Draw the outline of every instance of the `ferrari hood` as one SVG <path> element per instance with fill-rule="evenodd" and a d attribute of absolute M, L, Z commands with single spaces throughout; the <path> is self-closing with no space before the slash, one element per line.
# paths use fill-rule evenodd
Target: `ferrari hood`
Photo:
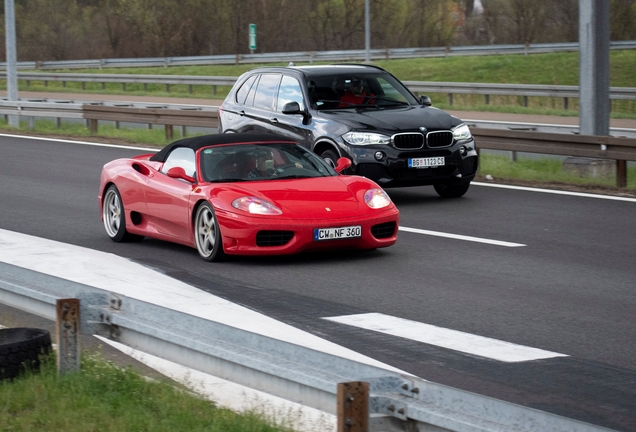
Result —
<path fill-rule="evenodd" d="M 293 214 L 310 218 L 337 217 L 344 217 L 355 214 L 359 214 L 360 204 L 356 195 L 342 178 L 335 177 L 325 177 L 305 179 L 276 180 L 240 183 L 236 185 L 236 189 L 242 189 L 246 195 L 265 199 L 280 208 L 284 214 Z"/>
<path fill-rule="evenodd" d="M 408 131 L 419 131 L 421 126 L 429 130 L 448 130 L 462 122 L 460 120 L 441 110 L 432 107 L 410 106 L 409 107 L 385 109 L 375 109 L 371 108 L 336 110 L 321 113 L 325 116 L 345 124 L 354 130 L 372 130 L 389 134 Z"/>

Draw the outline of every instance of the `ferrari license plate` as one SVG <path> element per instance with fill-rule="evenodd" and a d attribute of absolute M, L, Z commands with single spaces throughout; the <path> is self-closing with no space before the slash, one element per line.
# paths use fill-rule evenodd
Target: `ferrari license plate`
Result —
<path fill-rule="evenodd" d="M 349 227 L 329 228 L 320 228 L 314 229 L 314 241 L 330 240 L 352 238 L 361 237 L 361 226 L 347 226 Z"/>
<path fill-rule="evenodd" d="M 425 168 L 443 166 L 445 165 L 445 161 L 444 157 L 430 157 L 426 158 L 408 158 L 408 168 Z"/>

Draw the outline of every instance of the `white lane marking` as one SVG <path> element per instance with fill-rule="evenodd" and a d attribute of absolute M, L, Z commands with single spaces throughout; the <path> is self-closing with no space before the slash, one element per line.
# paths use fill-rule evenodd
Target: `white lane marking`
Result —
<path fill-rule="evenodd" d="M 501 184 L 496 184 L 477 182 L 471 182 L 471 185 L 491 187 L 497 188 L 519 190 L 545 193 L 562 195 L 575 196 L 589 198 L 594 198 L 611 200 L 632 202 L 636 202 L 636 198 L 623 197 L 607 195 L 584 193 L 567 191 L 546 189 L 530 187 L 526 187 Z"/>
<path fill-rule="evenodd" d="M 558 357 L 566 357 L 566 355 L 471 334 L 378 313 L 367 313 L 354 315 L 334 317 L 326 317 L 322 319 L 413 340 L 420 342 L 492 359 L 504 362 L 520 362 Z"/>
<path fill-rule="evenodd" d="M 461 235 L 441 232 L 419 229 L 400 226 L 399 229 L 401 231 L 409 232 L 426 235 L 436 236 L 455 239 L 476 242 L 483 243 L 500 246 L 509 247 L 523 247 L 527 245 L 523 244 L 495 240 Z"/>
<path fill-rule="evenodd" d="M 20 138 L 33 140 L 48 141 L 76 144 L 83 145 L 88 145 L 100 147 L 118 148 L 123 149 L 139 150 L 149 152 L 158 152 L 160 149 L 155 148 L 130 146 L 113 144 L 104 143 L 90 142 L 75 140 L 70 140 L 55 138 L 40 137 L 23 135 L 4 134 L 0 133 L 0 136 L 15 138 Z"/>

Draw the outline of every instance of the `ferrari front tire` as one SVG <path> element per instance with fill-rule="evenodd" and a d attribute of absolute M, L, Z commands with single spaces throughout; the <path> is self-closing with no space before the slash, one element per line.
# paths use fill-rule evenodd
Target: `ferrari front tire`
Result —
<path fill-rule="evenodd" d="M 198 207 L 195 218 L 194 236 L 197 250 L 200 256 L 205 260 L 210 262 L 223 260 L 225 257 L 219 225 L 213 208 L 209 203 L 205 202 Z"/>
<path fill-rule="evenodd" d="M 102 211 L 102 216 L 106 232 L 111 239 L 116 242 L 139 241 L 143 239 L 143 236 L 130 234 L 126 229 L 126 220 L 124 208 L 120 193 L 115 185 L 111 185 L 106 191 L 104 195 Z"/>

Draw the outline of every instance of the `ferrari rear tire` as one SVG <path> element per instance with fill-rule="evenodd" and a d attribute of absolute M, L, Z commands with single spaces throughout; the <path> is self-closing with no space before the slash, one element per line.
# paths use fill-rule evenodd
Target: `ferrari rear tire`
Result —
<path fill-rule="evenodd" d="M 115 185 L 111 185 L 105 192 L 103 200 L 102 216 L 106 232 L 111 239 L 116 242 L 122 242 L 139 241 L 143 239 L 143 236 L 130 234 L 126 229 L 126 220 L 124 208 L 120 193 Z"/>
<path fill-rule="evenodd" d="M 468 190 L 470 186 L 470 182 L 462 184 L 452 185 L 441 183 L 432 185 L 440 197 L 445 198 L 458 198 L 464 195 Z"/>
<path fill-rule="evenodd" d="M 198 207 L 195 217 L 194 235 L 197 250 L 199 254 L 204 260 L 212 262 L 222 261 L 225 257 L 220 229 L 213 207 L 209 203 L 205 202 Z"/>

